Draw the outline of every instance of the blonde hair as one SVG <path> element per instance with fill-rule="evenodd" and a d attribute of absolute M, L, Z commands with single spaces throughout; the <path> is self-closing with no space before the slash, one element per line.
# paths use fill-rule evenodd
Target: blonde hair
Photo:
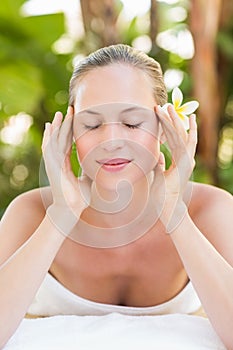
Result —
<path fill-rule="evenodd" d="M 130 66 L 135 67 L 139 69 L 145 73 L 151 78 L 153 93 L 157 104 L 162 105 L 167 102 L 167 93 L 163 78 L 163 75 L 160 64 L 155 60 L 143 52 L 127 45 L 121 44 L 113 45 L 101 48 L 91 54 L 79 62 L 75 68 L 72 76 L 70 82 L 70 87 L 69 94 L 70 98 L 69 103 L 70 105 L 74 105 L 75 99 L 75 87 L 77 86 L 77 82 L 81 80 L 87 73 L 96 68 L 118 63 L 126 64 Z"/>

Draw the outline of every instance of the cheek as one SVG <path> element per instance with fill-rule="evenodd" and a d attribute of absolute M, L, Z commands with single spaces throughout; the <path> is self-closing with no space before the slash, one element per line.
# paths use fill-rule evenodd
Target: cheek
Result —
<path fill-rule="evenodd" d="M 148 137 L 147 137 L 144 144 L 144 147 L 150 152 L 156 156 L 158 152 L 160 147 L 160 143 L 159 143 L 158 139 L 157 139 L 152 136 Z"/>
<path fill-rule="evenodd" d="M 99 168 L 99 166 L 96 162 L 96 158 L 97 148 L 96 143 L 95 143 L 93 138 L 89 137 L 82 136 L 74 143 L 76 143 L 77 155 L 79 162 L 80 165 L 84 172 L 85 173 L 93 180 L 95 178 Z"/>
<path fill-rule="evenodd" d="M 148 174 L 156 165 L 158 161 L 160 151 L 160 147 L 159 142 L 156 138 L 151 135 L 147 135 L 143 137 L 144 136 L 139 137 L 133 142 L 131 146 L 133 149 L 134 154 L 135 158 L 134 159 L 135 173 L 142 174 Z"/>
<path fill-rule="evenodd" d="M 89 157 L 89 156 L 91 152 L 89 151 L 95 149 L 95 145 L 92 139 L 93 138 L 82 136 L 75 141 L 77 152 L 78 158 L 80 163 L 82 164 L 85 160 L 85 159 Z"/>
<path fill-rule="evenodd" d="M 160 143 L 158 139 L 152 135 L 147 133 L 143 134 L 145 135 L 140 135 L 136 140 L 135 138 L 135 143 L 137 143 L 139 147 L 139 151 L 141 148 L 141 152 L 139 153 L 142 153 L 146 156 L 148 153 L 148 157 L 154 156 L 156 159 L 158 155 L 160 150 Z"/>

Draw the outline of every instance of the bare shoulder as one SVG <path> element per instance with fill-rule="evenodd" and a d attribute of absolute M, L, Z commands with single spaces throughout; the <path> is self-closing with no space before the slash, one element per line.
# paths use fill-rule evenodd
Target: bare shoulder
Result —
<path fill-rule="evenodd" d="M 192 190 L 193 188 L 192 200 L 195 211 L 200 214 L 200 213 L 204 208 L 206 212 L 207 207 L 208 208 L 208 212 L 214 211 L 221 206 L 222 210 L 223 208 L 228 209 L 230 205 L 231 207 L 233 204 L 233 199 L 232 195 L 228 192 L 215 186 L 206 184 L 192 182 Z"/>
<path fill-rule="evenodd" d="M 205 236 L 226 259 L 233 265 L 233 222 L 232 218 L 233 208 L 233 197 L 231 194 L 224 190 L 211 185 L 193 183 L 192 208 L 193 214 L 192 218 L 194 222 L 199 229 Z"/>
<path fill-rule="evenodd" d="M 34 212 L 38 214 L 39 213 L 43 214 L 48 206 L 50 205 L 52 201 L 52 197 L 50 187 L 46 187 L 42 188 L 37 188 L 23 193 L 18 196 L 12 201 L 7 209 L 6 214 L 9 212 L 15 211 L 16 212 L 20 212 L 21 216 L 22 215 L 24 211 L 26 213 L 30 213 Z"/>
<path fill-rule="evenodd" d="M 46 207 L 50 205 L 52 201 L 52 195 L 49 187 L 46 187 L 32 190 L 19 195 L 11 202 L 3 216 L 0 223 L 0 264 L 15 252 L 35 231 L 45 216 Z"/>

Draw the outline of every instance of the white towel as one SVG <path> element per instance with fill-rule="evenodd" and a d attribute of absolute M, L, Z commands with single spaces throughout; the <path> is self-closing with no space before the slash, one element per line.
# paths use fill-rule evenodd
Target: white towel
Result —
<path fill-rule="evenodd" d="M 113 350 L 140 350 L 144 349 L 149 350 L 226 350 L 219 338 L 216 334 L 208 320 L 202 317 L 196 316 L 178 314 L 158 316 L 129 316 L 116 313 L 112 313 L 104 316 L 55 316 L 46 318 L 34 319 L 24 319 L 14 335 L 5 346 L 4 350 Z"/>

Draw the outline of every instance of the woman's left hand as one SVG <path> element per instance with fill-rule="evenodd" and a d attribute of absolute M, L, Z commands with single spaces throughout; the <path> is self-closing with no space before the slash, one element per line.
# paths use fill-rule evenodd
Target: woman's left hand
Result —
<path fill-rule="evenodd" d="M 168 108 L 168 114 L 165 113 L 160 106 L 155 106 L 155 111 L 167 140 L 172 156 L 172 163 L 168 170 L 165 170 L 165 161 L 162 152 L 154 171 L 154 180 L 151 189 L 151 196 L 153 196 L 153 204 L 168 233 L 174 230 L 174 229 L 179 223 L 187 209 L 183 201 L 183 195 L 192 172 L 195 165 L 195 161 L 194 159 L 197 141 L 197 126 L 195 118 L 195 115 L 191 115 L 189 119 L 190 129 L 188 134 L 176 112 L 171 104 Z"/>

